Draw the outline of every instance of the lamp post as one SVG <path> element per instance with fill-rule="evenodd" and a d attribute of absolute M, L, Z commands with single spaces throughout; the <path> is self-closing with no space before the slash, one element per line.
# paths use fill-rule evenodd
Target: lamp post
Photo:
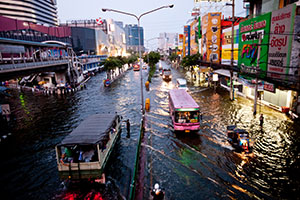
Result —
<path fill-rule="evenodd" d="M 232 27 L 231 44 L 231 62 L 230 79 L 230 100 L 234 100 L 234 94 L 233 77 L 233 71 L 234 55 L 234 20 L 235 22 L 234 16 L 235 4 L 235 0 L 232 0 L 232 3 L 226 3 L 226 6 L 232 6 Z"/>
<path fill-rule="evenodd" d="M 126 15 L 132 16 L 136 18 L 138 22 L 138 26 L 139 44 L 138 49 L 139 51 L 140 67 L 142 67 L 141 54 L 141 44 L 140 27 L 140 20 L 142 16 L 146 15 L 164 8 L 173 8 L 174 5 L 172 4 L 170 5 L 162 6 L 158 8 L 145 12 L 138 16 L 134 14 L 126 12 L 113 9 L 106 8 L 102 8 L 103 13 L 104 12 L 111 11 L 109 12 L 114 12 Z M 141 105 L 142 115 L 144 116 L 145 111 L 144 108 L 143 86 L 143 83 L 142 70 L 140 70 L 141 88 Z"/>
<path fill-rule="evenodd" d="M 155 38 L 151 38 L 145 41 L 147 42 L 147 46 L 150 50 L 149 46 L 149 41 L 156 39 L 163 39 L 160 37 L 153 37 Z M 149 65 L 149 53 L 150 51 L 147 53 L 147 59 Z"/>

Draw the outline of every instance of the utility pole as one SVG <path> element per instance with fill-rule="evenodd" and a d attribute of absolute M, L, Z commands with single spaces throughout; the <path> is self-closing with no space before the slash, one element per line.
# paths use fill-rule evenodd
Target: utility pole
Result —
<path fill-rule="evenodd" d="M 257 58 L 256 74 L 255 86 L 255 90 L 254 105 L 254 109 L 253 114 L 256 115 L 257 105 L 258 88 L 258 75 L 259 65 L 260 59 L 261 43 L 261 35 L 259 35 L 258 51 Z"/>
<path fill-rule="evenodd" d="M 234 90 L 233 81 L 233 72 L 234 56 L 234 20 L 235 22 L 234 17 L 235 6 L 235 2 L 236 1 L 232 0 L 232 27 L 231 44 L 231 61 L 230 78 L 230 100 L 234 100 L 234 96 L 233 94 Z"/>

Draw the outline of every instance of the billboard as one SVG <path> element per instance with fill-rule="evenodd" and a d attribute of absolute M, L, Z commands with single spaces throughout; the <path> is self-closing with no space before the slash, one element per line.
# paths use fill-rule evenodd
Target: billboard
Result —
<path fill-rule="evenodd" d="M 258 49 L 259 37 L 261 37 L 261 41 L 260 62 L 259 67 L 262 72 L 259 76 L 264 77 L 267 71 L 268 53 L 268 47 L 270 28 L 270 23 L 271 13 L 267 13 L 254 18 L 250 19 L 239 24 L 239 46 L 238 61 L 238 65 L 242 71 L 250 73 L 256 73 L 257 59 Z"/>
<path fill-rule="evenodd" d="M 273 76 L 278 76 L 280 74 L 289 74 L 290 66 L 291 49 L 293 37 L 290 33 L 293 33 L 295 16 L 296 6 L 295 4 L 292 4 L 280 9 L 272 12 L 271 18 L 270 33 L 269 49 L 268 56 L 268 72 L 268 76 L 272 77 Z"/>
<path fill-rule="evenodd" d="M 232 31 L 232 27 L 229 27 L 222 30 L 221 39 L 222 43 L 221 62 L 223 64 L 230 65 L 231 63 L 231 45 Z M 235 25 L 234 28 L 234 60 L 233 65 L 237 66 L 238 62 L 238 54 L 239 32 L 239 25 Z"/>
<path fill-rule="evenodd" d="M 190 55 L 190 27 L 191 26 L 188 25 L 184 26 L 184 35 L 185 41 L 184 39 L 185 43 L 185 53 L 184 57 L 186 55 Z"/>
<path fill-rule="evenodd" d="M 190 35 L 190 43 L 191 49 L 190 51 L 191 55 L 197 54 L 198 52 L 198 19 L 196 19 L 191 23 L 190 28 L 191 26 Z"/>
<path fill-rule="evenodd" d="M 220 63 L 220 49 L 221 23 L 221 15 L 220 11 L 215 13 L 209 13 L 202 17 L 201 23 L 202 35 L 202 41 L 201 43 L 202 49 L 201 51 L 203 56 L 203 60 L 209 62 L 211 61 L 215 63 Z"/>

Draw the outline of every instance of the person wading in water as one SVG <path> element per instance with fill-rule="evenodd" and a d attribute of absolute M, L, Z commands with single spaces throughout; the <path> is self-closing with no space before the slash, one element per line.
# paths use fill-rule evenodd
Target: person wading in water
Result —
<path fill-rule="evenodd" d="M 130 123 L 128 118 L 126 122 L 127 134 L 127 138 L 130 138 Z"/>

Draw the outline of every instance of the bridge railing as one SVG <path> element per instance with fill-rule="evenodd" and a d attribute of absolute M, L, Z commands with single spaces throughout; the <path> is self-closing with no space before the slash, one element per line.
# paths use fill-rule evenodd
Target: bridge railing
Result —
<path fill-rule="evenodd" d="M 46 61 L 36 62 L 24 63 L 6 64 L 0 65 L 0 72 L 12 71 L 29 68 L 42 67 L 57 65 L 67 64 L 69 61 L 69 59 L 65 59 L 63 60 L 54 60 Z"/>

